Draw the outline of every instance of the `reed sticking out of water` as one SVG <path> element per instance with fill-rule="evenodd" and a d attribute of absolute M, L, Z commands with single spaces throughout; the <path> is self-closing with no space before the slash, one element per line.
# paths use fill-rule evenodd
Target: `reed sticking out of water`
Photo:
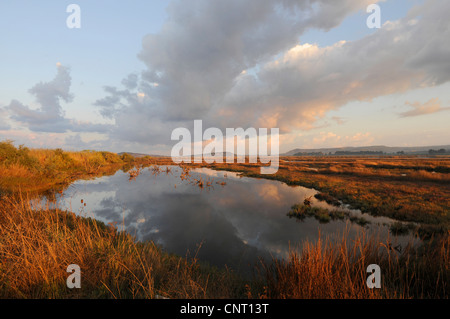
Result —
<path fill-rule="evenodd" d="M 328 223 L 333 220 L 342 220 L 346 218 L 353 223 L 355 223 L 363 227 L 371 223 L 363 217 L 354 216 L 348 211 L 335 209 L 331 210 L 324 208 L 316 206 L 312 206 L 310 201 L 311 197 L 305 199 L 303 204 L 297 204 L 293 205 L 287 215 L 290 218 L 295 218 L 300 221 L 304 221 L 308 217 L 312 217 L 319 221 L 319 223 L 323 224 Z"/>
<path fill-rule="evenodd" d="M 128 171 L 129 176 L 129 180 L 132 181 L 132 180 L 136 180 L 136 179 L 140 174 L 143 168 L 141 167 L 136 167 L 132 168 L 132 169 Z"/>

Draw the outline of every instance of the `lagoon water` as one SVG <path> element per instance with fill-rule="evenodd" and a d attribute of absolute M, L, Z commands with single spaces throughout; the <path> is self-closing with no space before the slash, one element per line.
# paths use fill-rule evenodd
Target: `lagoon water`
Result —
<path fill-rule="evenodd" d="M 56 204 L 62 209 L 68 209 L 80 215 L 115 224 L 118 229 L 123 229 L 132 234 L 139 240 L 151 240 L 162 246 L 166 251 L 182 256 L 195 256 L 200 260 L 221 267 L 225 265 L 245 275 L 261 259 L 282 258 L 286 257 L 290 249 L 299 248 L 303 240 L 316 241 L 320 233 L 322 237 L 339 238 L 346 231 L 351 237 L 364 228 L 344 220 L 333 221 L 323 225 L 313 218 L 306 218 L 303 222 L 286 216 L 293 204 L 302 203 L 304 199 L 318 192 L 314 190 L 297 186 L 292 187 L 278 181 L 241 177 L 233 172 L 217 171 L 205 168 L 191 170 L 188 176 L 183 175 L 183 170 L 179 166 L 164 167 L 145 169 L 134 180 L 130 180 L 129 174 L 119 170 L 115 175 L 98 178 L 94 180 L 81 180 L 74 183 L 57 198 Z M 388 220 L 371 218 L 373 222 L 369 227 L 369 231 L 377 231 L 383 237 L 388 237 L 388 229 L 380 224 Z M 318 202 L 313 196 L 311 204 L 334 209 L 324 202 Z M 203 187 L 198 186 L 201 179 Z"/>

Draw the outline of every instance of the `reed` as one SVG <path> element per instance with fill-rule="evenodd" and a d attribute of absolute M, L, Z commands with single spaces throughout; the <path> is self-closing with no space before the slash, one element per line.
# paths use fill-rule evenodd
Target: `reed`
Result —
<path fill-rule="evenodd" d="M 320 239 L 316 242 L 306 242 L 296 249 L 292 249 L 287 260 L 275 261 L 269 264 L 262 263 L 260 271 L 265 277 L 268 286 L 261 297 L 265 298 L 298 299 L 375 299 L 386 298 L 390 299 L 417 298 L 448 298 L 450 274 L 449 267 L 449 247 L 450 233 L 431 243 L 427 242 L 425 246 L 417 247 L 409 246 L 401 252 L 395 249 L 387 241 L 382 241 L 374 235 L 370 236 L 361 232 L 356 238 L 352 239 L 345 233 L 339 241 L 333 241 L 328 238 Z M 376 264 L 380 266 L 381 272 L 381 288 L 369 289 L 366 284 L 366 280 L 369 275 L 366 271 L 369 264 Z"/>

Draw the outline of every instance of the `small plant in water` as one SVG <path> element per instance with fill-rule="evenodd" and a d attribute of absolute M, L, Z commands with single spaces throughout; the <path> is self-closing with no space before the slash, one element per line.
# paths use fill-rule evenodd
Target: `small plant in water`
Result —
<path fill-rule="evenodd" d="M 132 181 L 130 180 L 135 180 L 140 174 L 142 169 L 140 167 L 136 167 L 132 169 L 128 172 L 129 176 L 129 180 Z"/>
<path fill-rule="evenodd" d="M 306 206 L 310 207 L 311 205 L 311 200 L 312 196 L 308 196 L 310 197 L 305 198 L 303 204 Z"/>

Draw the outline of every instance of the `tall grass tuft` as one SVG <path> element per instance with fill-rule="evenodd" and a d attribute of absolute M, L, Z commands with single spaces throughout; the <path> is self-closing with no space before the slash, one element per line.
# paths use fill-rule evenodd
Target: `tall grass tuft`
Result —
<path fill-rule="evenodd" d="M 449 269 L 449 253 L 450 233 L 437 240 L 429 242 L 420 248 L 409 246 L 402 252 L 393 249 L 390 244 L 381 242 L 379 238 L 362 233 L 351 241 L 346 233 L 338 242 L 320 238 L 316 243 L 305 242 L 299 250 L 292 249 L 287 260 L 275 261 L 271 264 L 263 263 L 260 271 L 265 277 L 267 284 L 266 292 L 261 296 L 265 298 L 336 299 L 409 298 L 448 298 L 450 274 Z M 366 271 L 369 264 L 378 264 L 381 269 L 381 288 L 369 289 L 366 284 L 366 280 L 369 275 Z"/>

